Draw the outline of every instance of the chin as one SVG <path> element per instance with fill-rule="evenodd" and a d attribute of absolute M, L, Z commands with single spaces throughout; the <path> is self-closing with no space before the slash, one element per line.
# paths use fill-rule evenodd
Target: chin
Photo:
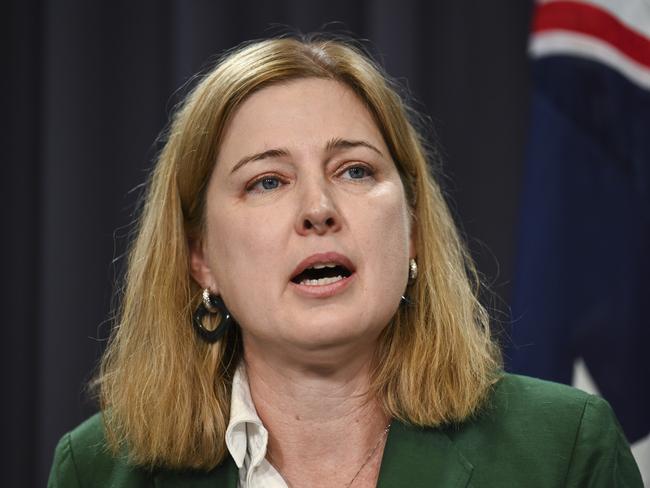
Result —
<path fill-rule="evenodd" d="M 351 318 L 339 317 L 335 318 L 330 315 L 322 317 L 311 317 L 304 321 L 295 324 L 290 330 L 291 342 L 306 350 L 314 351 L 320 349 L 325 350 L 330 349 L 353 348 L 361 347 L 375 342 L 384 327 L 380 327 L 375 324 L 363 324 L 358 317 Z"/>
<path fill-rule="evenodd" d="M 371 336 L 352 336 L 348 333 L 332 334 L 304 334 L 298 337 L 293 337 L 285 344 L 286 358 L 301 365 L 305 368 L 320 375 L 327 374 L 338 374 L 343 366 L 361 365 L 369 362 L 374 354 L 378 333 Z M 290 345 L 286 350 L 286 344 Z"/>

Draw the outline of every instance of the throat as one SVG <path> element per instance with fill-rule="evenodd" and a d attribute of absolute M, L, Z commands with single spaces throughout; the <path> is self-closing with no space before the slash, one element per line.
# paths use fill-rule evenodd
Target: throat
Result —
<path fill-rule="evenodd" d="M 298 486 L 320 486 L 323 480 L 328 480 L 328 486 L 359 487 L 376 487 L 384 450 L 391 425 L 384 416 L 382 423 L 372 422 L 368 424 L 365 432 L 355 430 L 356 425 L 352 424 L 331 442 L 325 444 L 324 439 L 314 438 L 308 446 L 288 445 L 271 433 L 266 458 L 284 479 L 289 487 Z"/>
<path fill-rule="evenodd" d="M 279 356 L 244 337 L 244 357 L 251 398 L 258 415 L 269 434 L 268 439 L 267 454 L 288 482 L 295 486 L 322 486 L 324 479 L 332 486 L 346 486 L 366 460 L 372 457 L 365 466 L 352 486 L 364 486 L 360 481 L 364 473 L 378 469 L 388 434 L 386 430 L 389 420 L 376 396 L 370 394 L 370 367 L 374 348 L 359 350 L 339 358 L 338 367 L 323 369 L 299 360 L 288 360 L 290 353 Z M 319 474 L 314 478 L 310 476 L 314 473 Z"/>

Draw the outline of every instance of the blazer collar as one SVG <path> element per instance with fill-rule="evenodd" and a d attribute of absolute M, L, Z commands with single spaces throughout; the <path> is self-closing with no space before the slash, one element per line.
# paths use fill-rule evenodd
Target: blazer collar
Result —
<path fill-rule="evenodd" d="M 238 470 L 237 466 L 232 458 L 229 455 L 224 462 L 208 472 L 196 471 L 162 471 L 156 474 L 154 478 L 154 486 L 157 488 L 236 488 L 239 480 Z"/>
<path fill-rule="evenodd" d="M 382 459 L 377 488 L 393 488 L 398 487 L 421 488 L 433 486 L 440 488 L 463 488 L 468 485 L 474 467 L 462 454 L 443 430 L 410 426 L 394 420 L 391 426 Z M 155 477 L 154 482 L 155 488 L 212 488 L 216 487 L 236 488 L 238 481 L 238 467 L 229 455 L 226 461 L 209 472 L 175 472 L 161 471 Z"/>
<path fill-rule="evenodd" d="M 397 421 L 393 421 L 386 444 L 380 468 L 378 488 L 387 488 L 407 486 L 411 488 L 429 487 L 434 486 L 441 488 L 459 488 L 467 486 L 472 474 L 473 466 L 456 447 L 444 430 L 428 428 L 420 428 L 402 423 Z"/>

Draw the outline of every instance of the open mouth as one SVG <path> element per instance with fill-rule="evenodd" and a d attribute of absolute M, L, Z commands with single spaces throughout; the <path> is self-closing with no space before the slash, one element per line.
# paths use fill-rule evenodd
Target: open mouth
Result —
<path fill-rule="evenodd" d="M 341 264 L 331 263 L 317 263 L 305 269 L 291 279 L 292 282 L 297 284 L 309 286 L 319 286 L 331 284 L 351 276 L 352 272 L 349 268 Z"/>

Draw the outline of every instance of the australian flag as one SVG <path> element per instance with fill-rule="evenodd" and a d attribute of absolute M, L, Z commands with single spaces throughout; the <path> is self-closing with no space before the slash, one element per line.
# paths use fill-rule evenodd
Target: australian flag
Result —
<path fill-rule="evenodd" d="M 601 394 L 611 403 L 631 443 L 650 434 L 650 3 L 646 0 L 547 0 L 536 3 L 530 42 L 533 87 L 530 131 L 526 157 L 518 238 L 518 254 L 512 306 L 512 335 L 506 355 L 507 368 L 511 371 L 571 384 L 574 362 L 581 357 Z"/>

